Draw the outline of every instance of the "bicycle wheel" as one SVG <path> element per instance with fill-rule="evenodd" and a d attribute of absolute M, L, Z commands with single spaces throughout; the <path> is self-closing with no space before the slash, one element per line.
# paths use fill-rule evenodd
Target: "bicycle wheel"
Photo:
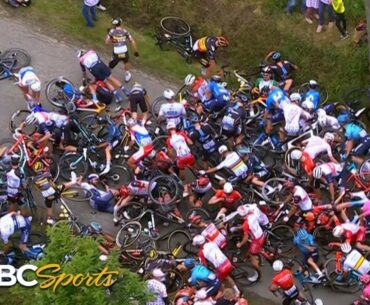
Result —
<path fill-rule="evenodd" d="M 31 58 L 27 51 L 23 49 L 16 48 L 12 48 L 4 51 L 0 56 L 1 59 L 10 58 L 16 59 L 14 66 L 12 68 L 12 72 L 16 72 L 21 69 L 21 68 L 29 65 L 31 61 Z"/>
<path fill-rule="evenodd" d="M 159 113 L 160 109 L 163 104 L 167 103 L 167 101 L 164 96 L 161 96 L 157 98 L 152 102 L 151 109 L 151 113 L 157 121 Z"/>
<path fill-rule="evenodd" d="M 9 128 L 12 133 L 14 133 L 16 128 L 18 128 L 22 122 L 26 119 L 27 116 L 31 114 L 31 111 L 22 109 L 23 110 L 18 110 L 13 113 L 10 118 L 9 124 Z M 23 133 L 28 135 L 32 135 L 36 130 L 38 128 L 34 125 L 26 125 L 22 130 Z"/>
<path fill-rule="evenodd" d="M 187 211 L 185 218 L 186 221 L 189 221 L 189 218 L 192 216 L 198 215 L 199 216 L 205 221 L 210 221 L 211 219 L 211 217 L 209 213 L 205 209 L 201 208 L 192 208 Z"/>
<path fill-rule="evenodd" d="M 366 159 L 361 165 L 359 171 L 359 175 L 362 180 L 366 183 L 368 184 L 370 181 L 370 159 Z"/>
<path fill-rule="evenodd" d="M 264 184 L 262 188 L 262 194 L 265 200 L 271 204 L 276 205 L 278 205 L 282 203 L 287 197 L 289 193 L 289 191 L 284 188 L 284 184 L 286 180 L 282 178 L 272 178 L 267 180 Z"/>
<path fill-rule="evenodd" d="M 108 173 L 101 177 L 106 180 L 106 182 L 110 187 L 117 188 L 124 184 L 125 185 L 129 184 L 132 181 L 133 177 L 130 170 L 127 167 L 118 165 L 113 165 Z"/>
<path fill-rule="evenodd" d="M 330 228 L 329 230 L 325 228 L 326 227 L 322 225 L 316 227 L 313 233 L 314 239 L 316 242 L 320 250 L 322 250 L 328 253 L 332 251 L 332 247 L 329 247 L 329 243 L 332 242 L 341 242 L 341 239 L 336 238 L 331 234 L 330 233 Z"/>
<path fill-rule="evenodd" d="M 124 248 L 126 248 L 135 243 L 136 240 L 138 239 L 142 229 L 141 223 L 134 221 L 124 224 L 118 232 L 116 236 L 116 243 L 119 247 Z"/>
<path fill-rule="evenodd" d="M 261 275 L 260 274 L 255 268 L 251 266 L 244 262 L 242 263 L 238 263 L 234 264 L 234 268 L 231 274 L 231 276 L 237 283 L 239 287 L 246 287 L 254 285 L 259 281 Z"/>
<path fill-rule="evenodd" d="M 121 206 L 118 210 L 114 212 L 114 216 L 117 220 L 125 222 L 137 220 L 142 214 L 144 212 L 145 208 L 142 203 L 130 201 L 132 202 L 129 202 L 125 205 Z"/>
<path fill-rule="evenodd" d="M 88 171 L 88 164 L 84 159 L 83 155 L 82 155 L 78 153 L 67 153 L 62 156 L 59 161 L 60 175 L 63 179 L 69 181 L 71 178 L 71 173 L 74 172 L 76 173 L 77 177 L 81 176 L 85 177 L 87 175 Z"/>
<path fill-rule="evenodd" d="M 10 156 L 13 155 L 18 155 L 20 160 L 20 164 L 22 164 L 24 156 L 24 153 L 20 146 L 21 145 L 15 145 L 16 141 L 12 138 L 2 138 L 4 139 L 0 139 L 0 150 L 2 153 L 3 160 L 8 157 L 9 157 L 9 163 L 10 161 Z"/>
<path fill-rule="evenodd" d="M 166 205 L 170 205 L 176 201 L 180 196 L 180 188 L 178 184 L 179 183 L 173 176 L 167 175 L 159 175 L 150 180 L 149 187 L 149 196 L 152 201 L 156 204 L 161 206 Z"/>
<path fill-rule="evenodd" d="M 90 131 L 97 131 L 97 135 L 101 137 L 104 137 L 108 132 L 103 126 L 100 130 L 98 123 L 98 115 L 96 114 L 89 114 L 84 116 L 80 119 L 80 123 Z"/>
<path fill-rule="evenodd" d="M 271 228 L 268 232 L 267 241 L 273 248 L 282 250 L 281 251 L 281 253 L 286 253 L 290 252 L 293 248 L 294 246 L 293 241 L 294 237 L 294 233 L 292 228 L 286 225 L 276 225 Z"/>
<path fill-rule="evenodd" d="M 58 220 L 53 226 L 54 229 L 54 227 L 63 226 L 67 226 L 70 230 L 72 234 L 76 236 L 80 234 L 81 232 L 81 226 L 75 220 L 69 219 L 60 219 L 62 220 Z"/>
<path fill-rule="evenodd" d="M 161 19 L 160 24 L 161 27 L 163 31 L 169 34 L 174 36 L 181 37 L 189 35 L 191 29 L 189 24 L 188 24 L 182 19 L 178 17 L 169 16 Z"/>
<path fill-rule="evenodd" d="M 61 195 L 63 198 L 74 202 L 83 202 L 87 201 L 91 199 L 92 195 L 91 191 L 84 189 L 78 186 L 72 186 L 62 192 Z"/>
<path fill-rule="evenodd" d="M 169 236 L 167 242 L 167 246 L 168 250 L 174 257 L 179 258 L 184 258 L 188 256 L 186 252 L 183 250 L 184 246 L 187 242 L 192 241 L 191 237 L 189 233 L 183 230 L 174 230 Z"/>
<path fill-rule="evenodd" d="M 70 96 L 66 94 L 64 90 L 64 86 L 67 85 L 73 86 L 71 87 L 74 88 L 73 83 L 63 77 L 59 77 L 50 81 L 47 85 L 45 90 L 45 94 L 48 101 L 48 102 L 57 107 L 65 109 L 67 104 L 73 100 L 75 96 L 74 93 Z"/>
<path fill-rule="evenodd" d="M 320 105 L 324 105 L 328 101 L 329 95 L 327 89 L 323 86 L 318 84 L 316 89 L 320 94 Z M 302 96 L 305 96 L 307 92 L 309 89 L 309 83 L 307 82 L 299 86 L 298 91 Z"/>
<path fill-rule="evenodd" d="M 159 136 L 155 138 L 154 137 L 153 144 L 154 148 L 157 152 L 158 151 L 162 150 L 167 147 L 166 142 L 166 141 L 168 137 L 165 135 L 161 136 Z"/>

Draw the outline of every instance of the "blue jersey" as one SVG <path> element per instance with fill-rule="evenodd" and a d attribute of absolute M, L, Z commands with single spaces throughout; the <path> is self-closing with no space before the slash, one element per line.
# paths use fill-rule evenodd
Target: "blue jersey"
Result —
<path fill-rule="evenodd" d="M 213 81 L 211 81 L 208 86 L 208 88 L 210 91 L 212 95 L 212 99 L 217 100 L 222 100 L 226 102 L 230 100 L 230 92 L 218 83 Z"/>
<path fill-rule="evenodd" d="M 314 107 L 315 112 L 319 107 L 320 101 L 320 93 L 318 91 L 311 89 L 310 89 L 306 92 L 305 99 L 303 100 L 307 100 L 312 102 L 314 106 Z"/>
<path fill-rule="evenodd" d="M 284 93 L 282 89 L 278 88 L 274 88 L 269 94 L 266 100 L 266 109 L 269 111 L 275 109 L 275 102 L 278 102 L 279 106 L 282 102 L 287 102 L 288 100 Z"/>
<path fill-rule="evenodd" d="M 204 283 L 208 286 L 212 286 L 217 285 L 219 284 L 219 280 L 216 275 L 216 274 L 211 271 L 206 267 L 202 265 L 196 265 L 191 271 L 191 275 L 189 281 L 191 285 L 194 285 L 198 283 Z"/>
<path fill-rule="evenodd" d="M 110 122 L 108 125 L 108 142 L 111 144 L 115 141 L 121 138 L 122 134 L 122 132 L 120 130 L 114 123 Z"/>
<path fill-rule="evenodd" d="M 368 133 L 362 128 L 358 125 L 353 123 L 350 123 L 345 126 L 345 137 L 349 140 L 354 140 L 355 142 L 359 142 L 367 137 L 368 137 Z"/>
<path fill-rule="evenodd" d="M 301 239 L 296 235 L 294 238 L 294 243 L 297 247 L 302 253 L 303 254 L 307 254 L 312 253 L 306 249 L 305 245 L 306 246 L 316 247 L 314 241 L 314 239 L 312 235 L 307 233 L 307 235 L 306 239 L 303 240 Z"/>

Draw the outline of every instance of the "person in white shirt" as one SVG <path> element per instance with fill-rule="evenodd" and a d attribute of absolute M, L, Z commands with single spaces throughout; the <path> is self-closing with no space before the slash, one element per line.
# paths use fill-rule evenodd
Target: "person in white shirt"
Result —
<path fill-rule="evenodd" d="M 325 178 L 327 184 L 329 184 L 329 188 L 330 198 L 333 203 L 335 199 L 335 195 L 334 182 L 335 178 L 339 176 L 343 169 L 343 166 L 340 164 L 332 162 L 328 162 L 319 165 L 314 168 L 313 172 L 313 176 L 315 179 L 322 180 Z"/>
<path fill-rule="evenodd" d="M 176 127 L 177 127 L 177 129 L 182 121 L 182 119 L 186 117 L 186 111 L 184 105 L 180 103 L 176 103 L 174 97 L 175 99 L 175 94 L 171 89 L 168 89 L 164 90 L 163 95 L 167 102 L 166 103 L 161 105 L 158 116 L 158 122 L 160 123 L 165 120 L 167 124 L 171 122 L 175 123 Z"/>
<path fill-rule="evenodd" d="M 27 103 L 29 110 L 32 110 L 32 107 L 40 103 L 41 85 L 41 81 L 37 76 L 32 66 L 28 66 L 20 69 L 18 75 L 18 85 L 22 92 Z"/>
<path fill-rule="evenodd" d="M 335 117 L 327 115 L 325 110 L 320 108 L 320 109 L 317 110 L 318 119 L 318 123 L 321 128 L 327 130 L 333 131 L 333 132 L 338 130 L 340 127 L 340 125 L 338 121 Z"/>
<path fill-rule="evenodd" d="M 152 271 L 152 274 L 153 278 L 147 281 L 147 287 L 150 293 L 154 294 L 154 299 L 151 301 L 146 302 L 146 305 L 169 305 L 169 301 L 167 293 L 167 289 L 164 283 L 165 279 L 165 275 L 162 271 L 161 269 L 157 268 Z"/>

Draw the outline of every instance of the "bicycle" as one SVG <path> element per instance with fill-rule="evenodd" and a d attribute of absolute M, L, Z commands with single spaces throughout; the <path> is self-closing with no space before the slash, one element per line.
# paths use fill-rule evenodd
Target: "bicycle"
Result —
<path fill-rule="evenodd" d="M 15 72 L 18 72 L 21 68 L 29 65 L 31 61 L 31 57 L 26 50 L 16 48 L 12 48 L 0 53 L 0 80 L 10 78 L 17 79 Z"/>
<path fill-rule="evenodd" d="M 346 105 L 350 107 L 351 108 L 358 109 L 362 107 L 367 107 L 366 114 L 368 122 L 370 119 L 370 109 L 368 105 L 369 105 L 370 99 L 370 88 L 359 88 L 349 91 L 343 98 L 344 102 L 345 101 Z"/>

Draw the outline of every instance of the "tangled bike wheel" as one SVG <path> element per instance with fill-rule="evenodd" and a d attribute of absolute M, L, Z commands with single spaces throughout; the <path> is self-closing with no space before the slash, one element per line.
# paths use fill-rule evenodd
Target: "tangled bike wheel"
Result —
<path fill-rule="evenodd" d="M 178 180 L 172 176 L 168 175 L 160 175 L 150 180 L 149 189 L 149 196 L 152 201 L 156 204 L 160 206 L 168 205 L 172 205 L 176 200 L 180 198 L 180 189 Z"/>

